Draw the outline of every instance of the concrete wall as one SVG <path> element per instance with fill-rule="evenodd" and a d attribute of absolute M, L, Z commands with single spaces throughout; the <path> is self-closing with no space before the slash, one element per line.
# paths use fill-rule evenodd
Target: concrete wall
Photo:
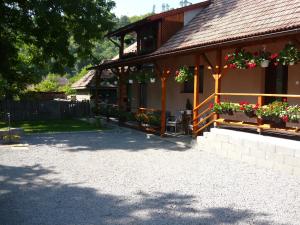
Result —
<path fill-rule="evenodd" d="M 227 73 L 221 78 L 221 92 L 242 93 L 264 93 L 265 87 L 265 69 L 260 67 L 255 67 L 257 68 L 241 70 L 243 69 L 229 69 Z M 183 85 L 176 82 L 175 79 L 175 72 L 179 67 L 184 65 L 189 66 L 194 66 L 195 59 L 195 55 L 188 55 L 186 56 L 178 56 L 161 60 L 157 62 L 161 69 L 165 68 L 170 69 L 171 73 L 169 78 L 167 80 L 167 96 L 166 100 L 167 104 L 167 110 L 172 112 L 173 114 L 185 108 L 186 102 L 188 98 L 193 103 L 193 93 L 182 93 Z M 147 94 L 147 107 L 159 109 L 161 108 L 161 81 L 157 79 L 156 83 L 148 85 Z M 289 94 L 300 94 L 300 64 L 289 66 L 288 89 Z M 205 66 L 204 75 L 204 90 L 203 94 L 200 94 L 200 101 L 204 100 L 214 92 L 214 80 L 212 76 L 211 71 L 207 69 L 208 65 L 202 56 L 199 63 Z M 267 51 L 274 52 L 279 52 L 287 42 L 281 42 L 275 42 L 264 46 L 260 45 L 245 48 L 247 51 L 254 52 L 265 47 Z M 248 101 L 252 103 L 257 103 L 257 97 L 225 97 L 221 100 L 237 102 L 242 101 Z M 216 51 L 205 52 L 209 60 L 214 65 L 216 65 Z M 223 65 L 225 64 L 224 57 L 227 53 L 235 51 L 232 49 L 227 49 L 222 52 Z M 288 99 L 289 102 L 300 104 L 300 99 Z"/>

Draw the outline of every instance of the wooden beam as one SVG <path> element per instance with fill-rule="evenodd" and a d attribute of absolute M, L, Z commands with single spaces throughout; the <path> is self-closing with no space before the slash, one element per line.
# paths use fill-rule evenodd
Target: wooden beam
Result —
<path fill-rule="evenodd" d="M 206 54 L 204 53 L 202 53 L 202 55 L 207 64 L 213 69 L 214 72 L 214 68 L 213 65 L 210 61 Z"/>
<path fill-rule="evenodd" d="M 199 76 L 200 62 L 201 57 L 198 55 L 195 56 L 194 77 L 194 91 L 193 104 L 193 108 L 196 109 L 196 108 L 199 104 L 199 86 L 200 80 Z M 198 121 L 193 121 L 193 133 L 195 134 L 198 129 L 198 127 L 196 125 Z M 198 116 L 198 110 L 193 110 L 193 118 L 197 118 Z"/>
<path fill-rule="evenodd" d="M 162 21 L 159 21 L 158 25 L 157 40 L 157 48 L 160 48 L 162 44 Z"/>
<path fill-rule="evenodd" d="M 163 137 L 165 133 L 166 129 L 166 81 L 168 76 L 170 72 L 166 70 L 163 70 L 163 73 L 161 75 L 161 86 L 162 90 L 161 101 L 161 128 L 160 135 Z"/>
<path fill-rule="evenodd" d="M 123 35 L 120 37 L 120 41 L 119 54 L 119 59 L 121 59 L 124 53 L 124 41 L 125 35 Z"/>

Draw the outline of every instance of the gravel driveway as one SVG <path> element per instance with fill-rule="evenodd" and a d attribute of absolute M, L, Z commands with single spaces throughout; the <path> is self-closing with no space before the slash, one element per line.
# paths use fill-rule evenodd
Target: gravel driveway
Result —
<path fill-rule="evenodd" d="M 26 141 L 30 144 L 28 148 L 16 148 L 0 147 L 0 225 L 83 225 L 113 224 L 140 225 L 172 225 L 207 224 L 212 225 L 235 224 L 274 225 L 283 224 L 300 225 L 300 178 L 286 175 L 264 169 L 260 169 L 241 163 L 218 157 L 198 150 L 190 149 L 155 138 L 147 139 L 145 134 L 132 131 L 115 129 L 111 131 L 83 133 L 61 134 L 45 134 L 28 136 Z"/>

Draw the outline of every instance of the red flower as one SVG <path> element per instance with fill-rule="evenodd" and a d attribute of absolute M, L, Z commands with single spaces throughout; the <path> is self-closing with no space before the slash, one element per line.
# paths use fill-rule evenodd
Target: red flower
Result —
<path fill-rule="evenodd" d="M 253 106 L 252 105 L 252 109 L 257 110 L 259 107 L 259 105 L 257 104 Z"/>
<path fill-rule="evenodd" d="M 218 98 L 216 102 L 218 104 L 220 104 L 220 100 Z"/>
<path fill-rule="evenodd" d="M 234 69 L 236 68 L 236 64 L 229 64 L 229 68 Z"/>
<path fill-rule="evenodd" d="M 287 98 L 283 98 L 282 100 L 283 102 L 287 102 Z"/>
<path fill-rule="evenodd" d="M 210 103 L 209 108 L 212 109 L 213 109 L 214 105 L 213 103 Z"/>
<path fill-rule="evenodd" d="M 244 111 L 246 109 L 244 108 L 246 107 L 242 106 L 241 105 L 240 110 Z"/>
<path fill-rule="evenodd" d="M 251 69 L 256 67 L 256 63 L 249 63 L 247 64 L 248 68 L 250 68 Z"/>
<path fill-rule="evenodd" d="M 229 57 L 227 54 L 225 57 L 226 62 L 227 60 L 228 62 Z"/>
<path fill-rule="evenodd" d="M 179 71 L 177 70 L 176 69 L 175 75 L 178 76 L 179 75 Z"/>
<path fill-rule="evenodd" d="M 280 118 L 285 122 L 288 122 L 289 120 L 289 119 L 288 115 L 285 115 Z"/>
<path fill-rule="evenodd" d="M 272 55 L 271 53 L 270 59 L 272 60 L 276 59 L 279 55 L 278 53 L 273 53 Z"/>

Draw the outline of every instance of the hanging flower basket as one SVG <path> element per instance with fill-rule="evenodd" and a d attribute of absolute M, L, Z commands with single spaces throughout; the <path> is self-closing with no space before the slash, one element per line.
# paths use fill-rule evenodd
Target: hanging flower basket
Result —
<path fill-rule="evenodd" d="M 241 50 L 237 50 L 233 53 L 230 53 L 225 56 L 226 65 L 230 68 L 233 69 L 245 69 L 249 68 L 250 69 L 255 68 L 257 64 L 253 55 L 249 52 L 247 52 L 243 49 Z"/>
<path fill-rule="evenodd" d="M 293 65 L 299 61 L 300 59 L 300 52 L 295 46 L 291 44 L 287 44 L 283 50 L 281 51 L 280 51 L 279 55 L 276 60 L 278 62 L 282 64 L 283 65 Z"/>
<path fill-rule="evenodd" d="M 178 71 L 176 71 L 176 73 L 175 80 L 179 83 L 183 83 L 192 79 L 193 78 L 193 74 L 189 69 L 187 66 L 182 66 L 184 67 L 180 67 Z"/>

